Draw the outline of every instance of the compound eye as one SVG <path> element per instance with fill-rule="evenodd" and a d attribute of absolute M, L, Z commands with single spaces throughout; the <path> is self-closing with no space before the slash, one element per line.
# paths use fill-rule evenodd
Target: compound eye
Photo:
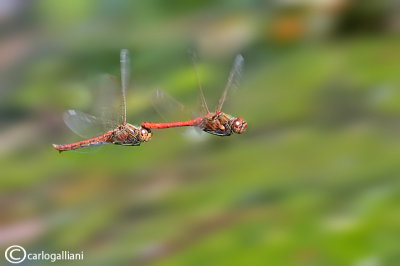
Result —
<path fill-rule="evenodd" d="M 146 142 L 150 140 L 152 135 L 150 130 L 148 130 L 143 128 L 140 130 L 140 134 L 139 136 L 140 140 Z"/>
<path fill-rule="evenodd" d="M 244 118 L 238 118 L 234 121 L 233 126 L 233 131 L 238 134 L 239 134 L 243 133 L 246 129 L 247 127 L 247 123 L 242 119 Z"/>

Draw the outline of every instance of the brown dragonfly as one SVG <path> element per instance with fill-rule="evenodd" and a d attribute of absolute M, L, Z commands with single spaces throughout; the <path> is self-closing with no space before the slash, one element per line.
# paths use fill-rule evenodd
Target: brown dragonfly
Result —
<path fill-rule="evenodd" d="M 129 84 L 130 62 L 129 54 L 128 50 L 124 49 L 120 51 L 121 73 L 121 80 L 122 100 L 119 117 L 113 121 L 110 121 L 104 118 L 99 118 L 76 110 L 70 109 L 64 113 L 64 120 L 66 124 L 72 131 L 86 139 L 72 143 L 63 145 L 53 144 L 53 147 L 60 152 L 71 150 L 74 150 L 85 147 L 102 145 L 107 144 L 113 144 L 129 146 L 139 146 L 141 142 L 146 142 L 150 140 L 152 136 L 151 130 L 147 128 L 139 127 L 126 122 L 126 90 Z M 88 128 L 101 127 L 100 125 L 105 125 L 106 132 L 94 137 L 88 138 L 87 130 Z M 108 80 L 115 81 L 115 78 L 109 76 Z M 108 86 L 114 86 L 109 83 Z"/>
<path fill-rule="evenodd" d="M 236 85 L 238 77 L 240 76 L 244 59 L 239 53 L 236 57 L 226 85 L 219 100 L 217 108 L 215 112 L 210 112 L 205 99 L 199 78 L 194 58 L 192 58 L 193 60 L 200 96 L 201 104 L 201 108 L 204 115 L 194 118 L 190 120 L 173 122 L 143 122 L 141 127 L 149 129 L 160 129 L 177 127 L 192 126 L 199 128 L 205 132 L 215 135 L 222 136 L 229 136 L 233 133 L 242 134 L 247 128 L 247 122 L 241 117 L 235 117 L 225 113 L 221 112 L 224 103 L 230 90 Z M 157 104 L 162 104 L 167 106 L 179 104 L 169 96 L 159 90 L 158 90 L 155 97 L 158 98 L 158 103 L 155 104 L 156 111 L 161 109 Z M 160 115 L 164 116 L 163 111 L 159 111 Z"/>

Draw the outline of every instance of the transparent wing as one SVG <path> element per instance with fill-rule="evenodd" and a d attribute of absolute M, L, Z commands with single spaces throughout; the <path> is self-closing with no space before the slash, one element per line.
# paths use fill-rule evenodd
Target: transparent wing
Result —
<path fill-rule="evenodd" d="M 122 96 L 121 95 L 121 87 L 117 78 L 115 76 L 104 74 L 96 78 L 94 89 L 95 89 L 94 96 L 94 113 L 98 120 L 102 121 L 105 130 L 113 129 L 118 125 L 122 124 L 123 120 L 122 108 L 123 104 L 121 101 Z"/>
<path fill-rule="evenodd" d="M 227 83 L 221 96 L 218 103 L 217 110 L 222 110 L 223 104 L 225 103 L 226 99 L 227 96 L 231 89 L 237 86 L 239 82 L 241 75 L 243 67 L 244 57 L 240 54 L 238 54 L 235 58 L 233 66 L 228 79 Z"/>
<path fill-rule="evenodd" d="M 63 118 L 66 125 L 76 134 L 84 138 L 89 138 L 94 137 L 101 134 L 105 132 L 104 130 L 104 126 L 103 122 L 94 116 L 72 109 L 65 111 Z"/>
<path fill-rule="evenodd" d="M 100 150 L 106 145 L 111 144 L 109 143 L 101 143 L 103 144 L 89 146 L 74 150 L 70 151 L 72 152 L 84 154 L 90 154 L 96 152 Z"/>
<path fill-rule="evenodd" d="M 126 122 L 126 92 L 128 85 L 129 87 L 130 73 L 130 60 L 129 53 L 127 49 L 122 49 L 120 54 L 121 72 L 121 77 L 122 97 L 122 107 L 121 105 L 122 113 L 122 122 Z"/>
<path fill-rule="evenodd" d="M 125 92 L 129 78 L 129 55 L 127 50 L 121 50 L 121 73 L 123 89 L 121 91 L 121 88 L 116 77 L 104 74 L 99 76 L 94 79 L 94 85 L 92 91 L 93 93 L 91 109 L 95 116 L 91 115 L 72 109 L 65 112 L 64 116 L 64 120 L 67 126 L 74 132 L 84 138 L 92 137 L 113 129 L 124 122 L 126 118 Z"/>
<path fill-rule="evenodd" d="M 188 120 L 193 118 L 189 111 L 178 101 L 163 91 L 157 88 L 152 94 L 152 103 L 154 108 L 161 117 L 165 122 L 171 122 L 183 120 Z"/>
<path fill-rule="evenodd" d="M 211 135 L 203 131 L 198 127 L 190 127 L 186 129 L 182 134 L 185 138 L 191 140 L 189 141 L 200 142 L 205 140 Z"/>
<path fill-rule="evenodd" d="M 200 80 L 200 79 L 197 67 L 197 56 L 195 52 L 189 48 L 188 53 L 191 59 L 195 73 L 197 82 L 198 84 L 199 94 L 201 106 L 201 109 L 204 114 L 209 113 L 209 110 L 205 99 L 204 94 Z"/>
<path fill-rule="evenodd" d="M 192 119 L 198 115 L 193 112 L 171 96 L 159 89 L 158 89 L 153 92 L 152 102 L 154 107 L 157 112 L 165 122 L 171 122 L 182 121 Z M 179 132 L 186 138 L 192 141 L 200 141 L 206 138 L 208 134 L 204 133 L 199 127 L 187 127 L 183 131 Z"/>

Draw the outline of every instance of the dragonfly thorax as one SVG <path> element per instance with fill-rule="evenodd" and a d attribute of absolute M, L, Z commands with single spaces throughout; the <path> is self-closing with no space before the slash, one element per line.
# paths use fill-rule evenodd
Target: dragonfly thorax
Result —
<path fill-rule="evenodd" d="M 124 127 L 132 134 L 136 136 L 137 139 L 141 142 L 147 142 L 151 139 L 152 135 L 151 131 L 152 130 L 141 127 L 137 127 L 131 124 L 127 123 L 126 123 Z"/>
<path fill-rule="evenodd" d="M 218 112 L 213 113 L 209 113 L 202 121 L 199 125 L 205 132 L 216 135 L 221 136 L 229 136 L 234 132 L 240 134 L 245 131 L 247 127 L 247 123 L 241 118 L 236 118 L 222 112 Z"/>
<path fill-rule="evenodd" d="M 140 145 L 140 142 L 146 142 L 150 140 L 152 135 L 151 131 L 147 129 L 141 127 L 137 127 L 131 124 L 127 123 L 124 124 L 119 126 L 114 130 L 113 139 L 113 144 L 129 145 L 133 146 Z"/>

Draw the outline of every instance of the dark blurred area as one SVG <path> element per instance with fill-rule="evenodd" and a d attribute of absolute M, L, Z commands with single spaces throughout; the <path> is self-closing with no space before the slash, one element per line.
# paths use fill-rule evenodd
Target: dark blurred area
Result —
<path fill-rule="evenodd" d="M 400 212 L 399 208 L 400 108 L 400 5 L 397 1 L 381 0 L 217 1 L 148 1 L 102 0 L 42 1 L 0 0 L 0 247 L 3 254 L 6 247 L 17 244 L 32 252 L 84 251 L 84 261 L 56 261 L 57 264 L 104 265 L 397 265 L 400 260 Z M 240 85 L 229 97 L 223 111 L 247 119 L 248 127 L 246 134 L 222 138 L 209 135 L 199 139 L 180 129 L 154 130 L 153 140 L 138 147 L 105 146 L 97 150 L 57 153 L 51 143 L 69 143 L 82 139 L 70 131 L 62 119 L 64 110 L 73 108 L 90 113 L 99 105 L 99 89 L 93 86 L 95 77 L 103 73 L 119 76 L 119 53 L 122 48 L 129 48 L 131 56 L 131 85 L 127 93 L 128 122 L 138 125 L 143 121 L 163 121 L 152 106 L 152 90 L 160 88 L 194 110 L 198 104 L 197 82 L 187 49 L 195 49 L 199 58 L 199 74 L 209 106 L 214 108 L 224 87 L 235 55 L 241 53 L 246 61 Z M 25 261 L 20 265 L 48 265 L 50 261 Z M 2 254 L 1 264 L 9 265 Z"/>

